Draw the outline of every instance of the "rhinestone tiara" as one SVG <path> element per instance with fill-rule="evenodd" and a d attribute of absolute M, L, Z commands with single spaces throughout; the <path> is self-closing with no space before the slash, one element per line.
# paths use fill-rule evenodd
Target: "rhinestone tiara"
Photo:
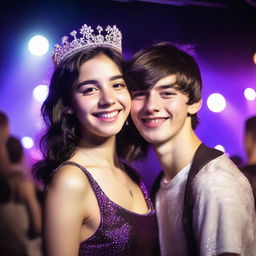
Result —
<path fill-rule="evenodd" d="M 69 41 L 67 36 L 62 37 L 62 45 L 56 44 L 52 53 L 52 59 L 56 66 L 57 65 L 64 60 L 85 49 L 89 47 L 104 46 L 110 47 L 116 49 L 121 52 L 122 51 L 122 47 L 121 43 L 122 37 L 121 31 L 115 25 L 112 27 L 108 25 L 105 29 L 105 35 L 102 34 L 103 30 L 102 26 L 97 26 L 98 35 L 93 34 L 94 30 L 89 26 L 84 23 L 80 30 L 81 37 L 77 38 L 77 31 L 73 30 L 70 34 L 73 38 L 73 40 Z"/>

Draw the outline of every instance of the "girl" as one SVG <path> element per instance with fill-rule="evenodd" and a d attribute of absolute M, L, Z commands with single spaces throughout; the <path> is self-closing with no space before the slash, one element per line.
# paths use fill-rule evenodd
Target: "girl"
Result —
<path fill-rule="evenodd" d="M 129 114 L 131 103 L 130 95 L 123 77 L 123 71 L 125 63 L 119 50 L 121 43 L 120 31 L 115 27 L 107 27 L 107 33 L 105 37 L 101 35 L 102 27 L 97 27 L 100 38 L 92 34 L 92 29 L 84 25 L 81 30 L 83 37 L 78 40 L 73 30 L 74 41 L 70 42 L 64 41 L 63 47 L 56 46 L 53 57 L 56 67 L 52 77 L 48 97 L 42 107 L 42 114 L 48 126 L 48 130 L 42 140 L 45 158 L 35 166 L 36 175 L 46 184 L 46 192 L 44 212 L 44 244 L 46 256 L 101 255 L 152 255 L 156 255 L 158 246 L 157 237 L 157 228 L 155 214 L 144 187 L 135 171 L 120 161 L 120 158 L 128 159 L 134 149 L 127 139 L 125 129 L 121 130 Z"/>

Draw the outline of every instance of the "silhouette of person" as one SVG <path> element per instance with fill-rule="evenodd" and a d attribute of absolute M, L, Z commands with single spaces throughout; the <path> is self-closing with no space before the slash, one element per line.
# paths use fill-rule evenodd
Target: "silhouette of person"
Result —
<path fill-rule="evenodd" d="M 37 199 L 35 186 L 33 182 L 26 177 L 26 171 L 23 162 L 24 154 L 21 142 L 15 136 L 9 136 L 9 131 L 6 130 L 9 126 L 7 118 L 1 118 L 6 121 L 1 123 L 1 129 L 6 132 L 1 134 L 0 146 L 1 148 L 0 159 L 4 159 L 4 154 L 9 158 L 4 160 L 5 164 L 2 164 L 0 170 L 0 185 L 1 183 L 0 195 L 0 255 L 16 256 L 20 255 L 35 256 L 40 256 L 42 252 L 40 234 L 41 236 L 41 224 L 42 220 L 40 203 Z M 3 117 L 3 112 L 0 116 Z"/>
<path fill-rule="evenodd" d="M 252 116 L 246 120 L 244 130 L 244 146 L 247 158 L 247 164 L 241 167 L 241 171 L 243 172 L 250 182 L 251 183 L 254 195 L 255 208 L 256 210 L 256 116 Z"/>

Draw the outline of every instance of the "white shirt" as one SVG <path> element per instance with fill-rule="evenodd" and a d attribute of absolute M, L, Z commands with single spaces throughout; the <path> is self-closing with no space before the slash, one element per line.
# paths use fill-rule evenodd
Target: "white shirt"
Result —
<path fill-rule="evenodd" d="M 195 200 L 193 212 L 193 228 L 201 256 L 207 256 L 218 255 L 222 253 L 236 253 L 245 256 L 256 256 L 256 215 L 254 207 L 254 201 L 251 186 L 246 178 L 227 156 L 223 155 L 206 164 L 195 177 L 192 184 L 193 192 L 193 196 Z M 159 228 L 161 256 L 188 256 L 187 244 L 182 221 L 185 187 L 190 166 L 190 163 L 180 171 L 171 181 L 167 182 L 163 178 L 158 192 L 156 198 L 156 208 Z"/>

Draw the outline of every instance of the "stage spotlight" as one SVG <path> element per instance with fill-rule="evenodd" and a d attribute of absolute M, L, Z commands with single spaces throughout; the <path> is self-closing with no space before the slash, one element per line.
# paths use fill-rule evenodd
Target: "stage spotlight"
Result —
<path fill-rule="evenodd" d="M 220 94 L 218 93 L 214 93 L 210 95 L 207 100 L 207 105 L 209 109 L 213 112 L 220 112 L 224 110 L 226 106 L 226 101 L 224 97 Z"/>
<path fill-rule="evenodd" d="M 224 146 L 223 146 L 219 144 L 220 145 L 216 145 L 214 148 L 219 150 L 225 153 L 225 149 Z"/>
<path fill-rule="evenodd" d="M 247 100 L 252 101 L 256 99 L 256 91 L 252 88 L 246 88 L 244 91 L 244 95 Z"/>
<path fill-rule="evenodd" d="M 29 149 L 33 147 L 34 146 L 34 142 L 32 138 L 30 137 L 24 136 L 23 138 L 22 136 L 21 142 L 24 148 Z"/>
<path fill-rule="evenodd" d="M 41 56 L 47 53 L 49 48 L 49 44 L 47 39 L 45 37 L 38 35 L 37 35 L 33 37 L 29 40 L 28 46 L 28 50 L 29 48 L 30 53 L 36 56 Z"/>
<path fill-rule="evenodd" d="M 46 98 L 48 95 L 49 87 L 46 85 L 40 85 L 36 86 L 33 90 L 33 97 L 39 102 L 43 102 Z"/>

